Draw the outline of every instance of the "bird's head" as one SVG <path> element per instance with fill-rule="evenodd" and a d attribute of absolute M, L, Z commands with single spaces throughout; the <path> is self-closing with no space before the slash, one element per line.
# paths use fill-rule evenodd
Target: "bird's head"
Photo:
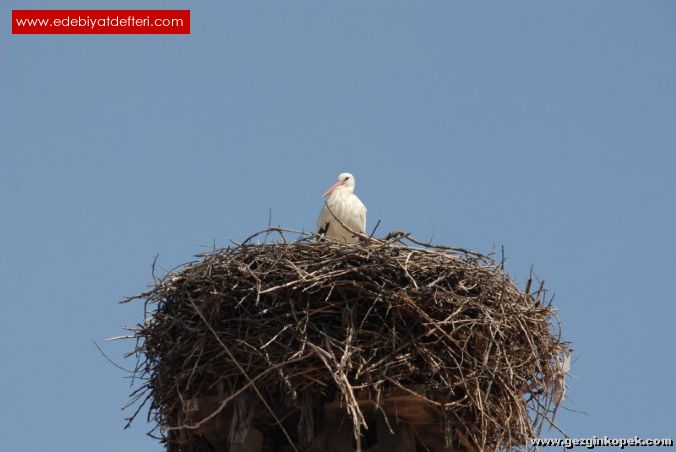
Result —
<path fill-rule="evenodd" d="M 345 172 L 339 175 L 337 181 L 321 196 L 326 197 L 330 195 L 335 192 L 341 191 L 345 191 L 345 193 L 353 193 L 355 186 L 355 180 L 353 175 L 349 173 Z"/>

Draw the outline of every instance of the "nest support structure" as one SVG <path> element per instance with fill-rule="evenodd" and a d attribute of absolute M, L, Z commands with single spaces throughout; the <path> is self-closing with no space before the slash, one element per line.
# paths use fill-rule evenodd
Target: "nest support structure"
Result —
<path fill-rule="evenodd" d="M 148 402 L 148 419 L 155 421 L 167 450 L 179 452 L 234 451 L 253 441 L 261 444 L 245 450 L 296 451 L 368 450 L 373 443 L 391 441 L 399 447 L 411 442 L 411 450 L 494 450 L 524 447 L 545 424 L 551 424 L 562 395 L 568 344 L 562 341 L 554 308 L 547 302 L 545 288 L 530 281 L 521 291 L 493 258 L 466 250 L 424 244 L 401 232 L 380 239 L 367 238 L 354 246 L 317 238 L 313 235 L 273 228 L 257 234 L 240 244 L 199 255 L 198 259 L 157 278 L 151 289 L 124 301 L 144 300 L 146 320 L 132 329 L 136 347 L 128 354 L 137 358 L 134 375 L 140 383 L 130 398 L 137 406 L 129 423 Z"/>

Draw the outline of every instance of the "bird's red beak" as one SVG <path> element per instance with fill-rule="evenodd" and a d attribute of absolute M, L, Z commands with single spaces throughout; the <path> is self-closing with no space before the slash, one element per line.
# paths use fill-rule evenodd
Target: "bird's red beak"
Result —
<path fill-rule="evenodd" d="M 322 196 L 322 197 L 326 197 L 330 195 L 335 189 L 339 184 L 340 186 L 340 181 L 338 181 L 330 187 Z"/>

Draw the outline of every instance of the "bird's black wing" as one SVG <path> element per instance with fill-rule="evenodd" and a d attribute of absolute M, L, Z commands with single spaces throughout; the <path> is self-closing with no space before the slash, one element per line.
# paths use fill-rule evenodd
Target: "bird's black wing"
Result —
<path fill-rule="evenodd" d="M 322 226 L 320 226 L 317 232 L 320 235 L 326 235 L 329 229 L 330 223 L 330 221 L 328 221 Z"/>

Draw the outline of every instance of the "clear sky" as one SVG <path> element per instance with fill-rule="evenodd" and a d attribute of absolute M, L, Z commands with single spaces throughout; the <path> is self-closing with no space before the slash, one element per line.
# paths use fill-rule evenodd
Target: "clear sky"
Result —
<path fill-rule="evenodd" d="M 270 208 L 273 222 L 292 228 L 312 229 L 322 202 L 320 196 L 342 170 L 355 173 L 358 193 L 369 209 L 369 226 L 382 219 L 380 234 L 399 227 L 422 239 L 487 251 L 504 244 L 510 273 L 522 285 L 531 265 L 553 292 L 567 338 L 575 349 L 567 408 L 588 414 L 560 411 L 559 423 L 571 436 L 676 437 L 675 301 L 674 294 L 676 239 L 676 3 L 672 1 L 313 1 L 3 1 L 0 8 L 0 271 L 1 449 L 13 452 L 161 451 L 142 420 L 123 432 L 128 381 L 99 355 L 91 341 L 122 334 L 122 327 L 142 320 L 141 305 L 121 306 L 117 301 L 147 287 L 154 254 L 164 270 L 186 261 L 214 242 L 222 246 L 267 226 Z M 191 8 L 192 35 L 48 36 L 10 35 L 11 8 Z M 104 350 L 119 361 L 133 343 L 104 343 Z"/>

